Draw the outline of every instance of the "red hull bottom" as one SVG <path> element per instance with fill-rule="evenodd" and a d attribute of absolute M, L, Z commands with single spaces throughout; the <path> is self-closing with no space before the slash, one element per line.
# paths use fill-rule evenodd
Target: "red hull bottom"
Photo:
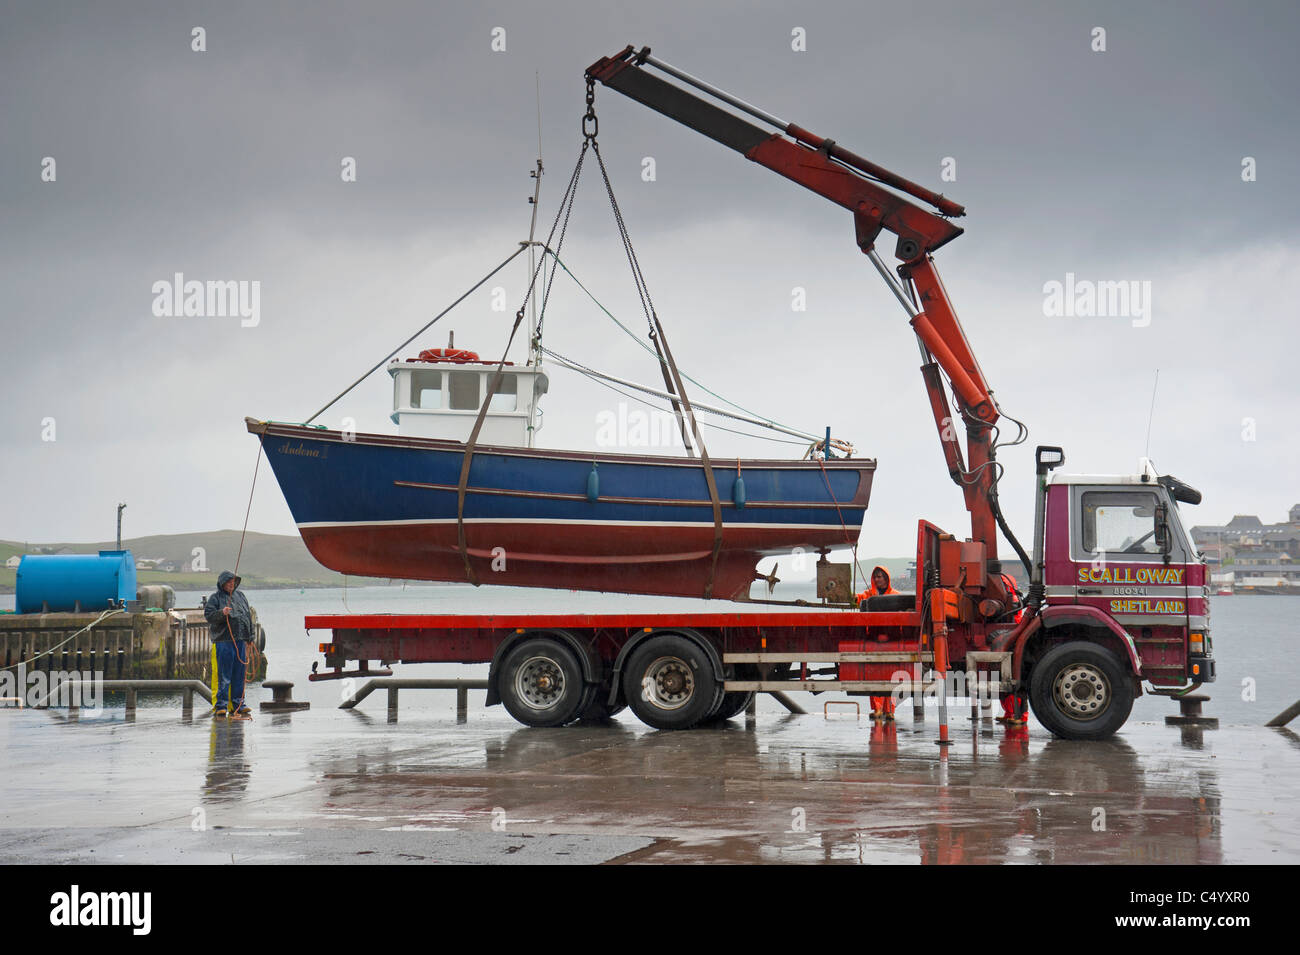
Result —
<path fill-rule="evenodd" d="M 469 561 L 480 584 L 695 597 L 704 597 L 712 563 L 713 530 L 711 526 L 642 526 L 547 524 L 543 530 L 536 525 L 466 524 Z M 350 575 L 462 583 L 468 579 L 458 547 L 455 522 L 418 524 L 300 527 L 300 532 L 310 552 L 325 567 Z M 760 557 L 786 554 L 790 561 L 814 561 L 819 550 L 849 546 L 845 538 L 859 528 L 760 527 L 725 527 L 711 595 L 732 600 L 747 595 Z"/>

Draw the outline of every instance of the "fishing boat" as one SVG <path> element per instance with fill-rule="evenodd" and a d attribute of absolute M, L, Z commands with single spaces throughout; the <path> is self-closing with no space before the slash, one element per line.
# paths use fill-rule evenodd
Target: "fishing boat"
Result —
<path fill-rule="evenodd" d="M 812 555 L 855 546 L 869 498 L 876 462 L 852 457 L 849 444 L 814 438 L 805 460 L 710 459 L 694 411 L 719 414 L 808 440 L 809 435 L 774 422 L 687 400 L 683 376 L 675 364 L 662 324 L 652 308 L 626 230 L 620 230 L 650 328 L 649 338 L 665 381 L 663 391 L 609 376 L 543 347 L 542 322 L 552 283 L 560 270 L 577 280 L 560 258 L 563 235 L 581 171 L 581 156 L 546 242 L 534 240 L 542 164 L 537 162 L 529 239 L 469 291 L 479 287 L 527 249 L 531 279 L 509 339 L 511 343 L 530 308 L 528 360 L 520 366 L 505 360 L 487 361 L 449 341 L 446 348 L 426 349 L 412 359 L 389 361 L 470 293 L 462 296 L 353 384 L 385 365 L 393 379 L 393 435 L 333 431 L 310 425 L 329 405 L 301 425 L 246 419 L 248 430 L 258 436 L 305 543 L 321 564 L 340 573 L 373 577 L 745 600 L 756 578 L 776 584 L 776 571 L 761 577 L 755 567 L 763 557 Z M 620 390 L 630 388 L 670 403 L 683 439 L 685 457 L 535 448 L 541 417 L 538 403 L 550 388 L 542 356 L 551 362 Z M 537 286 L 548 256 L 553 260 L 550 276 Z"/>
<path fill-rule="evenodd" d="M 357 433 L 247 418 L 247 429 L 258 436 L 306 546 L 320 563 L 337 572 L 361 576 L 745 600 L 761 557 L 819 553 L 857 543 L 876 465 L 872 459 L 779 460 L 715 459 L 711 462 L 715 499 L 701 458 L 531 448 L 538 399 L 548 388 L 546 374 L 534 366 L 503 365 L 502 381 L 483 415 L 482 431 L 492 442 L 475 445 L 462 482 L 468 439 L 497 364 L 451 348 L 424 352 L 417 360 L 393 361 L 395 435 Z"/>

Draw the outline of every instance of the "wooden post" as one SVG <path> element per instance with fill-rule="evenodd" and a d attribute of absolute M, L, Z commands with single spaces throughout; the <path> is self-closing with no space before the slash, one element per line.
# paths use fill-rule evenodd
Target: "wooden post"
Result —
<path fill-rule="evenodd" d="M 468 694 L 468 688 L 461 686 L 456 689 L 457 697 L 457 722 L 462 723 L 467 722 Z"/>
<path fill-rule="evenodd" d="M 125 714 L 129 718 L 134 718 L 135 714 L 137 699 L 137 691 L 135 687 L 127 687 L 126 692 Z"/>
<path fill-rule="evenodd" d="M 388 686 L 388 722 L 396 722 L 398 718 L 398 687 L 394 686 Z"/>

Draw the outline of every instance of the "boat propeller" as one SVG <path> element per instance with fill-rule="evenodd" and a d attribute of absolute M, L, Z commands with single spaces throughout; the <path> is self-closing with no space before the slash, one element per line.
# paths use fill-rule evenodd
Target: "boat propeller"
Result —
<path fill-rule="evenodd" d="M 775 585 L 781 581 L 776 575 L 778 569 L 780 564 L 776 564 L 768 575 L 761 575 L 755 571 L 754 580 L 762 580 L 767 582 L 767 588 L 769 597 L 774 591 Z"/>

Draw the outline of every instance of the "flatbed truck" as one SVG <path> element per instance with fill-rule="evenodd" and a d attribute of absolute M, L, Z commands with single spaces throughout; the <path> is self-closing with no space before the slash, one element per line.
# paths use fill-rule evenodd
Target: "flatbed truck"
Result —
<path fill-rule="evenodd" d="M 963 207 L 792 123 L 788 123 L 631 46 L 588 67 L 584 134 L 595 139 L 594 83 L 617 90 L 851 211 L 856 241 L 908 315 L 922 356 L 921 372 L 949 475 L 962 490 L 971 532 L 961 539 L 924 520 L 918 521 L 915 593 L 869 597 L 856 607 L 711 613 L 312 615 L 306 628 L 333 632 L 321 646 L 327 668 L 312 680 L 377 675 L 391 662 L 489 663 L 488 699 L 527 726 L 554 726 L 613 715 L 626 706 L 643 722 L 658 729 L 684 729 L 737 715 L 756 693 L 795 690 L 857 694 L 1017 695 L 1052 733 L 1070 739 L 1105 739 L 1123 726 L 1145 681 L 1154 693 L 1181 695 L 1215 679 L 1207 570 L 1179 519 L 1179 504 L 1199 504 L 1200 492 L 1142 461 L 1137 473 L 1122 475 L 1065 474 L 1062 448 L 1036 448 L 1032 558 L 1013 536 L 999 506 L 998 421 L 1003 417 L 935 269 L 932 252 L 963 233 L 951 220 L 964 214 Z M 1003 572 L 997 551 L 1000 528 L 1025 566 L 1030 583 L 1023 597 Z M 897 269 L 891 272 L 874 245 L 882 230 L 896 235 Z M 933 212 L 903 198 L 899 192 L 933 206 Z M 958 423 L 965 429 L 966 455 L 959 444 Z"/>

